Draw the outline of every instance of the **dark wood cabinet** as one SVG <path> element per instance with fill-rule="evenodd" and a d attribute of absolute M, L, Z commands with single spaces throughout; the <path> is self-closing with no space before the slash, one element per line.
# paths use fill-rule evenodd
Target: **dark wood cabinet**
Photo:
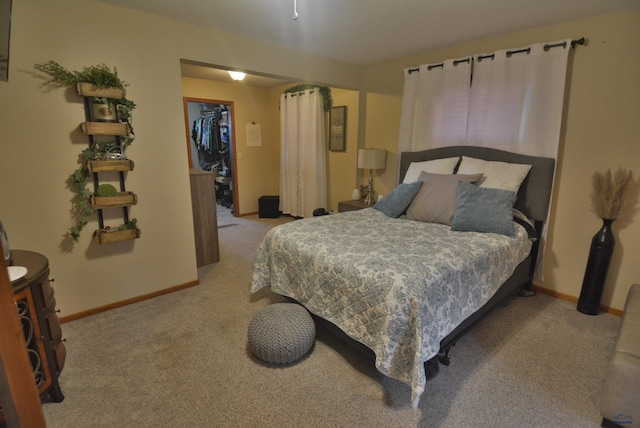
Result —
<path fill-rule="evenodd" d="M 364 200 L 360 199 L 361 200 L 348 200 L 339 202 L 338 207 L 338 212 L 353 211 L 358 210 L 366 208 L 373 206 L 366 203 Z"/>
<path fill-rule="evenodd" d="M 216 205 L 215 188 L 214 181 L 217 175 L 212 172 L 191 169 L 190 172 L 190 181 L 196 250 L 197 267 L 210 264 L 215 263 L 220 261 Z"/>
<path fill-rule="evenodd" d="M 27 270 L 25 276 L 13 282 L 13 289 L 20 321 L 22 325 L 29 358 L 38 390 L 41 396 L 47 392 L 54 402 L 61 402 L 64 398 L 58 380 L 66 358 L 66 351 L 56 307 L 55 293 L 49 278 L 49 269 L 47 257 L 34 252 L 21 250 L 12 250 L 12 266 L 24 266 Z"/>

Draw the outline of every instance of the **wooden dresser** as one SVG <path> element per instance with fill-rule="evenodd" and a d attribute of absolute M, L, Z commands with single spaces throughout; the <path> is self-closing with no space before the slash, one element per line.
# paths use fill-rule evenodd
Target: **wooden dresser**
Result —
<path fill-rule="evenodd" d="M 215 181 L 216 173 L 212 172 L 190 169 L 190 181 L 193 217 L 195 238 L 197 267 L 217 262 L 220 260 L 218 237 L 215 186 Z"/>
<path fill-rule="evenodd" d="M 340 201 L 338 205 L 338 212 L 342 212 L 358 210 L 374 206 L 365 203 L 363 199 L 359 200 L 350 200 Z"/>
<path fill-rule="evenodd" d="M 47 393 L 54 402 L 62 402 L 64 398 L 58 380 L 60 374 L 63 368 L 66 356 L 66 350 L 62 335 L 59 318 L 55 309 L 56 303 L 54 291 L 49 279 L 49 272 L 48 259 L 39 253 L 21 250 L 12 250 L 12 265 L 25 267 L 27 271 L 26 275 L 12 283 L 20 321 L 22 325 L 27 349 L 37 388 L 40 395 Z"/>

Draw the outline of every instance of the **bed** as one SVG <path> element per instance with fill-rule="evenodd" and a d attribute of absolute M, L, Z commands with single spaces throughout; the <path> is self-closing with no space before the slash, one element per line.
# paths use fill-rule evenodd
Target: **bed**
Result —
<path fill-rule="evenodd" d="M 410 385 L 412 405 L 416 407 L 428 381 L 425 366 L 436 361 L 447 362 L 448 351 L 458 338 L 496 307 L 515 293 L 531 288 L 537 253 L 537 235 L 547 217 L 554 173 L 554 160 L 471 146 L 456 146 L 400 154 L 398 187 L 373 208 L 299 220 L 272 228 L 257 249 L 251 288 L 252 293 L 266 287 L 303 305 L 314 315 L 336 326 L 349 337 L 374 351 L 376 368 L 385 375 Z M 518 186 L 495 189 L 495 180 L 502 177 L 503 167 L 519 170 Z M 476 222 L 474 208 L 490 209 L 489 224 L 496 218 L 502 218 L 498 232 L 491 226 L 485 229 L 486 218 Z M 434 207 L 437 219 L 421 216 L 420 207 Z M 425 193 L 438 198 L 437 205 L 432 198 L 425 206 Z M 456 194 L 451 196 L 451 180 L 456 184 Z M 494 206 L 502 207 L 499 215 L 493 215 Z M 509 208 L 509 217 L 504 221 L 504 210 Z M 454 204 L 452 215 L 445 207 Z M 455 199 L 447 202 L 444 194 Z M 447 183 L 445 187 L 438 187 L 441 181 Z"/>

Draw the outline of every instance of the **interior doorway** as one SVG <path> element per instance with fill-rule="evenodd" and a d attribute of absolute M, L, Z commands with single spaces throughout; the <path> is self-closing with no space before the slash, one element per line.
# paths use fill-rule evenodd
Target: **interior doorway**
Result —
<path fill-rule="evenodd" d="M 238 211 L 238 195 L 236 157 L 234 143 L 235 132 L 234 123 L 234 105 L 232 101 L 226 101 L 183 97 L 185 117 L 185 125 L 188 151 L 189 169 L 211 171 L 215 173 L 215 194 L 218 206 L 226 208 L 234 217 Z"/>

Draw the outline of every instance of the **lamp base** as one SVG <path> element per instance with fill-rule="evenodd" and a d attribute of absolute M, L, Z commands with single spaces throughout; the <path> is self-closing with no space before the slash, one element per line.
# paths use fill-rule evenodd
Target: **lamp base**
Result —
<path fill-rule="evenodd" d="M 373 196 L 371 190 L 367 195 L 364 201 L 367 205 L 373 205 L 374 201 L 373 200 Z"/>
<path fill-rule="evenodd" d="M 370 183 L 367 190 L 367 194 L 364 201 L 367 205 L 373 205 L 375 202 L 374 197 L 374 193 L 372 185 L 372 183 Z"/>
<path fill-rule="evenodd" d="M 372 169 L 370 169 L 368 191 L 367 195 L 365 199 L 365 203 L 368 205 L 372 205 L 374 203 L 373 198 L 373 194 L 372 175 Z"/>

